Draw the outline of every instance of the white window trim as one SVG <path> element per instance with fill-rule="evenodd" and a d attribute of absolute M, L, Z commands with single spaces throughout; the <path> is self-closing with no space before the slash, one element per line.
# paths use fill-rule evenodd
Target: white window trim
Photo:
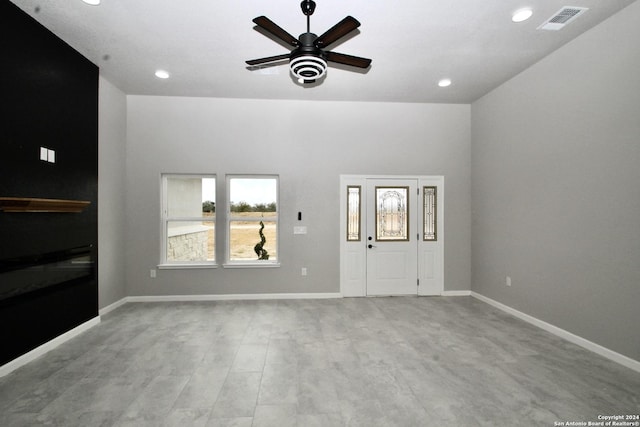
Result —
<path fill-rule="evenodd" d="M 218 264 L 214 263 L 190 262 L 184 262 L 180 263 L 170 263 L 158 264 L 157 268 L 161 270 L 170 270 L 191 269 L 214 269 L 218 268 Z"/>
<path fill-rule="evenodd" d="M 228 263 L 223 263 L 223 268 L 228 269 L 254 268 L 277 268 L 282 265 L 277 261 L 272 262 L 267 260 L 262 261 L 232 261 Z"/>
<path fill-rule="evenodd" d="M 230 174 L 225 176 L 226 182 L 226 189 L 225 200 L 226 206 L 225 211 L 226 215 L 225 242 L 225 260 L 222 268 L 276 268 L 281 266 L 280 261 L 280 241 L 279 237 L 280 233 L 279 213 L 280 207 L 279 199 L 280 195 L 280 177 L 276 174 Z M 230 225 L 234 218 L 231 211 L 231 201 L 230 180 L 239 178 L 244 179 L 276 179 L 276 215 L 267 219 L 276 222 L 276 248 L 278 248 L 278 260 L 230 260 L 230 255 L 231 251 L 230 244 Z M 264 218 L 257 216 L 255 217 L 244 217 L 243 220 L 254 221 L 260 221 Z"/>
<path fill-rule="evenodd" d="M 161 260 L 157 267 L 162 270 L 177 269 L 209 269 L 219 267 L 215 258 L 213 261 L 181 261 L 171 262 L 167 261 L 167 243 L 168 239 L 167 230 L 167 221 L 196 221 L 205 217 L 173 217 L 169 218 L 167 215 L 167 178 L 176 177 L 190 177 L 211 178 L 215 179 L 217 184 L 217 178 L 216 174 L 206 173 L 207 174 L 184 173 L 162 173 L 160 178 L 161 182 L 161 219 L 160 223 L 161 247 Z M 214 239 L 217 239 L 217 231 L 218 223 L 214 220 L 215 228 Z M 217 199 L 214 202 L 217 208 L 218 204 Z M 218 197 L 216 192 L 216 199 Z"/>

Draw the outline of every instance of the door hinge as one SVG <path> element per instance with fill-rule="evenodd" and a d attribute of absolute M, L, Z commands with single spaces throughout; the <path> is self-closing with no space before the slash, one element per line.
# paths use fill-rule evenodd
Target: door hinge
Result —
<path fill-rule="evenodd" d="M 420 285 L 419 278 L 417 280 L 417 286 L 419 286 Z"/>

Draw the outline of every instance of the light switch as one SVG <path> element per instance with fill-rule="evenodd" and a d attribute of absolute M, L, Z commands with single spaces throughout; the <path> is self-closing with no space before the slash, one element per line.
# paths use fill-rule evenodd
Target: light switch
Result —
<path fill-rule="evenodd" d="M 55 163 L 55 151 L 53 150 L 48 150 L 48 162 L 53 163 Z"/>
<path fill-rule="evenodd" d="M 294 226 L 294 234 L 307 234 L 307 227 L 305 226 Z"/>

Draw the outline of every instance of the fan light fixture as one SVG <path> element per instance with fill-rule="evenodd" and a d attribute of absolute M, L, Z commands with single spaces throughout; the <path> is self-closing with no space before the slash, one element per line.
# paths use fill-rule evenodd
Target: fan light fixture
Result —
<path fill-rule="evenodd" d="M 85 3 L 89 5 L 93 5 L 95 6 L 100 4 L 101 0 L 81 0 Z"/>
<path fill-rule="evenodd" d="M 438 82 L 438 86 L 441 87 L 447 87 L 451 85 L 452 83 L 451 79 L 445 78 L 446 79 L 442 79 Z"/>
<path fill-rule="evenodd" d="M 319 56 L 304 55 L 291 59 L 290 64 L 290 72 L 297 78 L 299 83 L 307 83 L 310 81 L 314 81 L 322 77 L 326 74 L 327 66 L 327 62 Z"/>

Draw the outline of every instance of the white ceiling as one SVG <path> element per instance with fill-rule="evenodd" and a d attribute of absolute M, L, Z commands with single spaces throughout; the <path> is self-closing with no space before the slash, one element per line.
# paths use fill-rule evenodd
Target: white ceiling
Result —
<path fill-rule="evenodd" d="M 329 46 L 333 51 L 374 59 L 366 73 L 331 66 L 325 79 L 319 84 L 303 87 L 291 78 L 286 64 L 252 71 L 246 67 L 245 60 L 287 53 L 287 49 L 254 29 L 253 18 L 264 15 L 295 36 L 306 31 L 306 19 L 299 8 L 300 0 L 102 0 L 101 6 L 88 6 L 80 0 L 11 0 L 100 67 L 102 75 L 127 94 L 240 98 L 404 102 L 470 103 L 582 33 L 628 5 L 635 0 L 405 0 L 398 2 L 375 0 L 316 0 L 317 8 L 311 19 L 311 31 L 319 35 L 349 14 L 362 22 L 358 34 Z M 535 29 L 564 6 L 588 7 L 588 11 L 559 31 L 543 31 Z M 524 23 L 511 23 L 511 13 L 523 7 L 531 7 L 535 14 Z M 153 73 L 160 68 L 171 72 L 171 79 L 158 80 Z M 439 88 L 437 82 L 446 76 L 454 82 L 449 88 Z M 620 40 L 620 43 L 637 43 L 637 40 Z"/>

